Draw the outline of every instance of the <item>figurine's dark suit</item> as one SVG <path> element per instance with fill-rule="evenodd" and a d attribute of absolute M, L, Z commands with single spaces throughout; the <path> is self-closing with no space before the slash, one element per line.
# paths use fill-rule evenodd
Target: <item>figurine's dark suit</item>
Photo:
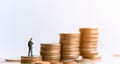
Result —
<path fill-rule="evenodd" d="M 29 58 L 30 56 L 32 57 L 33 56 L 32 49 L 33 42 L 31 41 L 32 40 L 28 41 L 28 49 L 29 47 L 28 53 Z M 30 54 L 31 52 L 31 55 Z"/>

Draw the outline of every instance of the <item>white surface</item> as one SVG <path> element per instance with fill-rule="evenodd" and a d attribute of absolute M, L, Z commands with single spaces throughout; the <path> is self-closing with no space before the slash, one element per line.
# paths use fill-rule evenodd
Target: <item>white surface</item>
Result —
<path fill-rule="evenodd" d="M 34 55 L 39 55 L 39 44 L 46 42 L 44 43 L 50 42 L 52 43 L 59 42 L 59 33 L 69 32 L 70 33 L 79 32 L 79 30 L 78 29 L 82 27 L 98 27 L 100 32 L 99 39 L 99 49 L 102 55 L 104 55 L 103 51 L 105 51 L 105 53 L 111 54 L 114 52 L 120 53 L 118 50 L 120 50 L 120 45 L 119 41 L 120 33 L 119 27 L 120 27 L 119 23 L 120 19 L 119 20 L 120 14 L 120 3 L 119 5 L 120 1 L 118 0 L 0 0 L 0 44 L 0 60 L 4 60 L 6 58 L 20 58 L 20 56 L 25 55 L 27 55 L 27 42 L 32 35 L 34 43 Z"/>

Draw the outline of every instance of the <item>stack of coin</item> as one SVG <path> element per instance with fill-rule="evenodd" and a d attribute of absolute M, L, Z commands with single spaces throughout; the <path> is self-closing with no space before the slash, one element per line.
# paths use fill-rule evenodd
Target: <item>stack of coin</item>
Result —
<path fill-rule="evenodd" d="M 61 50 L 61 61 L 69 60 L 73 60 L 79 57 L 80 52 L 79 49 L 80 44 L 79 46 L 80 38 L 80 34 L 74 34 L 63 33 L 61 34 L 60 35 Z"/>
<path fill-rule="evenodd" d="M 100 59 L 100 57 L 98 53 L 97 47 L 98 37 L 98 29 L 96 28 L 81 28 L 80 31 L 81 34 L 80 39 L 81 39 L 80 42 L 80 48 L 81 56 L 82 54 L 83 58 L 88 59 L 94 59 L 95 60 Z"/>
<path fill-rule="evenodd" d="M 39 57 L 33 57 L 21 56 L 21 64 L 31 64 L 38 63 L 42 61 L 42 57 L 38 56 Z"/>
<path fill-rule="evenodd" d="M 49 62 L 59 61 L 61 56 L 60 57 L 61 45 L 59 43 L 57 44 L 41 44 L 41 52 L 40 53 L 42 56 L 43 61 L 51 61 Z"/>

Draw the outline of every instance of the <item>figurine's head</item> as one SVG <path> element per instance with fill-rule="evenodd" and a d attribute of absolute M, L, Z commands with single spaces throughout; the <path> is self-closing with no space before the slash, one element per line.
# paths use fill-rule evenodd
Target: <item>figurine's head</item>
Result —
<path fill-rule="evenodd" d="M 30 40 L 32 40 L 32 37 L 30 37 Z"/>

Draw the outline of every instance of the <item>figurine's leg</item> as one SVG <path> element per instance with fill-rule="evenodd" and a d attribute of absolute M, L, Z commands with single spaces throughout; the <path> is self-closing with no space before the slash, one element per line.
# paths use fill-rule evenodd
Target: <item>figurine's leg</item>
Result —
<path fill-rule="evenodd" d="M 28 57 L 30 57 L 30 49 L 29 47 L 28 53 Z"/>
<path fill-rule="evenodd" d="M 31 48 L 31 57 L 33 57 L 33 50 Z"/>

